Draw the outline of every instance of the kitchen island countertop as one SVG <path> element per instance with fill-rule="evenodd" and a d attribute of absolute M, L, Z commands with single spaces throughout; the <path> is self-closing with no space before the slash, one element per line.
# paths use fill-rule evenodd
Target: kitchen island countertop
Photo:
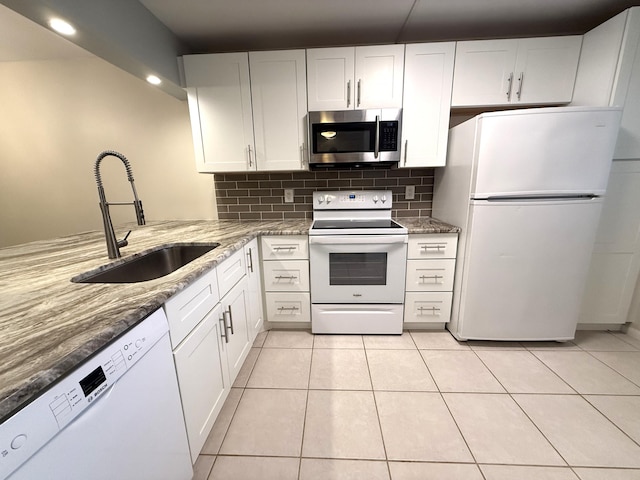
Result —
<path fill-rule="evenodd" d="M 183 289 L 205 272 L 218 264 L 258 235 L 306 235 L 311 224 L 309 220 L 263 221 L 220 221 L 177 221 L 151 222 L 144 226 L 133 226 L 128 246 L 121 250 L 123 259 L 164 244 L 179 243 L 218 242 L 220 246 L 169 275 L 147 282 L 124 284 L 80 284 L 69 281 L 72 277 L 107 264 L 123 260 L 108 260 L 103 232 L 89 232 L 0 249 L 0 359 L 0 423 L 34 399 L 48 387 L 161 306 L 170 297 Z M 457 227 L 426 217 L 397 219 L 413 233 L 450 233 L 460 231 Z"/>

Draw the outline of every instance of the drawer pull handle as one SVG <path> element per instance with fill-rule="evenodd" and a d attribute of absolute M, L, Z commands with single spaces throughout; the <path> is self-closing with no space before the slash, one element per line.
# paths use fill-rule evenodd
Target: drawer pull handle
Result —
<path fill-rule="evenodd" d="M 280 312 L 289 311 L 294 312 L 298 310 L 299 310 L 299 308 L 295 306 L 288 307 L 282 306 L 278 308 L 279 313 Z"/>
<path fill-rule="evenodd" d="M 438 252 L 445 249 L 447 247 L 446 246 L 442 244 L 438 244 L 434 245 L 432 244 L 428 244 L 426 245 L 422 245 L 421 248 L 422 250 L 426 251 L 430 249 L 436 249 Z"/>
<path fill-rule="evenodd" d="M 274 277 L 276 278 L 274 279 L 279 280 L 294 280 L 298 278 L 297 276 L 287 276 L 279 275 Z"/>
<path fill-rule="evenodd" d="M 439 315 L 441 310 L 439 307 L 438 307 L 432 306 L 434 307 L 420 307 L 416 310 L 418 310 L 420 315 L 424 314 L 425 310 L 428 314 L 433 315 Z"/>
<path fill-rule="evenodd" d="M 435 274 L 433 275 L 421 275 L 419 278 L 421 279 L 422 283 L 426 283 L 425 281 L 428 279 L 433 279 L 434 283 L 442 283 L 438 280 L 443 279 L 444 279 L 444 276 Z"/>
<path fill-rule="evenodd" d="M 296 249 L 296 246 L 275 246 L 274 245 L 273 250 L 277 251 L 286 250 L 290 251 Z"/>

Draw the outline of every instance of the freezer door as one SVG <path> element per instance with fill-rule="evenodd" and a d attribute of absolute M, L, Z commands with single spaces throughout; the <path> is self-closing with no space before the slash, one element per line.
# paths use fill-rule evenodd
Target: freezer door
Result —
<path fill-rule="evenodd" d="M 594 193 L 600 195 L 605 192 L 620 119 L 620 111 L 609 109 L 590 110 L 586 109 L 540 109 L 540 113 L 507 112 L 479 116 L 475 154 L 476 183 L 472 187 L 471 198 L 483 198 L 493 195 L 563 193 Z"/>
<path fill-rule="evenodd" d="M 458 328 L 453 333 L 462 339 L 509 340 L 569 340 L 574 336 L 601 207 L 601 199 L 579 201 L 519 202 L 506 203 L 473 202 L 471 206 L 470 224 L 467 234 L 461 285 L 458 321 L 453 323 Z"/>

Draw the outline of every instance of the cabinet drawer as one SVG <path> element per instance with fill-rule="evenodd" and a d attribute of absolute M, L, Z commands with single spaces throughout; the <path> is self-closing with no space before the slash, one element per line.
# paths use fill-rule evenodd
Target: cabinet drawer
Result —
<path fill-rule="evenodd" d="M 240 249 L 216 267 L 217 277 L 219 288 L 220 297 L 224 297 L 231 289 L 246 273 L 244 253 L 244 249 Z"/>
<path fill-rule="evenodd" d="M 262 251 L 262 260 L 268 260 L 291 259 L 308 259 L 308 237 L 300 235 L 290 236 L 285 235 L 281 236 L 261 237 Z"/>
<path fill-rule="evenodd" d="M 452 298 L 452 292 L 407 292 L 405 298 L 404 323 L 424 323 L 426 322 L 445 323 L 450 321 Z"/>
<path fill-rule="evenodd" d="M 306 260 L 292 260 L 290 261 L 268 261 L 263 263 L 264 271 L 264 283 L 265 291 L 309 291 L 309 262 Z"/>
<path fill-rule="evenodd" d="M 457 244 L 457 234 L 437 234 L 415 235 L 409 235 L 408 252 L 408 259 L 436 258 L 456 258 Z"/>
<path fill-rule="evenodd" d="M 266 293 L 265 298 L 267 313 L 267 319 L 272 322 L 310 322 L 310 293 Z"/>
<path fill-rule="evenodd" d="M 191 284 L 184 290 L 169 298 L 164 305 L 164 309 L 168 319 L 170 330 L 170 336 L 172 347 L 174 349 L 220 300 L 216 270 L 213 269 L 204 275 Z"/>
<path fill-rule="evenodd" d="M 434 260 L 408 260 L 407 265 L 407 272 L 406 291 L 453 291 L 453 281 L 455 265 L 455 259 Z"/>

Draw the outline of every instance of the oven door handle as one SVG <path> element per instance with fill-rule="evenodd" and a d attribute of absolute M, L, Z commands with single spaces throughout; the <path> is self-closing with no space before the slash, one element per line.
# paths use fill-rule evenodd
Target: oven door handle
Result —
<path fill-rule="evenodd" d="M 338 245 L 342 244 L 347 245 L 354 245 L 358 244 L 362 245 L 367 244 L 374 244 L 378 245 L 383 244 L 393 244 L 408 243 L 408 236 L 404 235 L 343 235 L 341 236 L 331 235 L 325 236 L 309 236 L 309 244 Z"/>

